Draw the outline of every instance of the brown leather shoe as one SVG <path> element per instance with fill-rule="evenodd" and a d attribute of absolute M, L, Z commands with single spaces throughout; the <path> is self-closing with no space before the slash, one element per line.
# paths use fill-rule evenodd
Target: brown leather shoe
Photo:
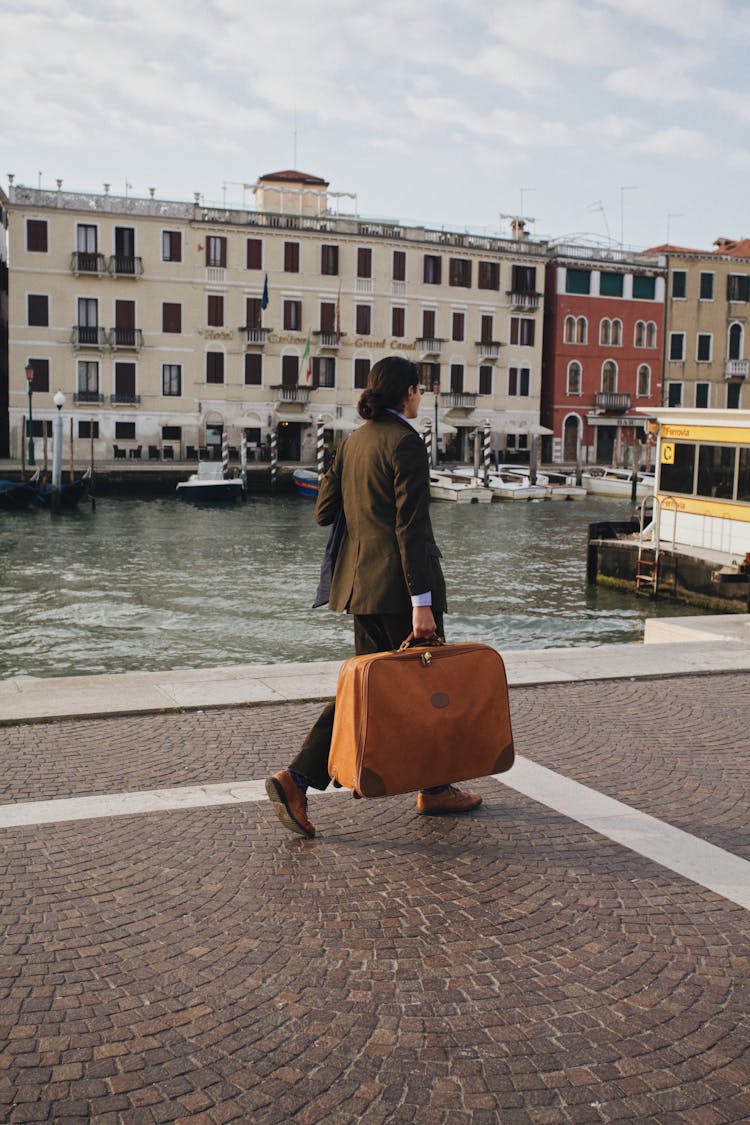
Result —
<path fill-rule="evenodd" d="M 275 811 L 282 824 L 291 831 L 309 837 L 315 837 L 315 828 L 307 816 L 307 798 L 300 788 L 296 785 L 288 770 L 281 770 L 266 780 L 265 784 L 267 793 L 274 806 Z"/>
<path fill-rule="evenodd" d="M 419 813 L 427 815 L 440 815 L 470 812 L 482 803 L 482 797 L 475 793 L 467 793 L 454 786 L 449 786 L 444 791 L 437 793 L 419 793 L 417 799 L 417 809 Z"/>

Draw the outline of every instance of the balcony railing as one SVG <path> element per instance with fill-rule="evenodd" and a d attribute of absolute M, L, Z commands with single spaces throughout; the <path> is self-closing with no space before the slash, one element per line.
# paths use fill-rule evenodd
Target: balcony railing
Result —
<path fill-rule="evenodd" d="M 478 349 L 478 358 L 481 360 L 498 360 L 500 348 L 503 345 L 498 341 L 477 341 L 476 345 Z"/>
<path fill-rule="evenodd" d="M 96 403 L 100 404 L 104 402 L 104 395 L 97 391 L 89 390 L 80 390 L 73 393 L 73 403 L 87 403 L 89 404 Z"/>
<path fill-rule="evenodd" d="M 630 409 L 631 405 L 631 395 L 627 393 L 609 392 L 599 392 L 595 394 L 595 404 L 596 408 L 607 412 L 618 413 L 622 413 Z"/>
<path fill-rule="evenodd" d="M 113 327 L 110 331 L 110 342 L 113 350 L 120 349 L 133 350 L 137 350 L 141 348 L 143 342 L 141 330 L 137 328 L 123 327 Z"/>
<path fill-rule="evenodd" d="M 340 334 L 334 331 L 325 331 L 321 330 L 318 334 L 318 340 L 320 348 L 333 349 L 339 349 L 341 340 Z"/>
<path fill-rule="evenodd" d="M 211 283 L 224 283 L 226 279 L 226 268 L 220 266 L 206 265 L 205 280 Z"/>
<path fill-rule="evenodd" d="M 725 379 L 738 378 L 746 379 L 750 371 L 750 360 L 744 359 L 743 360 L 735 359 L 726 362 L 725 371 Z"/>
<path fill-rule="evenodd" d="M 271 331 L 271 328 L 259 327 L 241 326 L 240 331 L 245 333 L 245 343 L 255 345 L 266 346 L 267 338 Z"/>
<path fill-rule="evenodd" d="M 392 280 L 391 291 L 393 296 L 406 296 L 406 280 Z"/>
<path fill-rule="evenodd" d="M 429 337 L 421 337 L 416 339 L 415 344 L 415 348 L 425 356 L 430 355 L 438 356 L 441 354 L 443 341 L 442 339 Z"/>
<path fill-rule="evenodd" d="M 355 292 L 363 294 L 368 293 L 372 293 L 374 287 L 372 278 L 367 278 L 357 277 L 355 280 Z"/>
<path fill-rule="evenodd" d="M 79 326 L 72 327 L 72 334 L 71 341 L 74 347 L 90 347 L 101 348 L 105 346 L 106 342 L 106 333 L 103 328 L 86 326 Z"/>
<path fill-rule="evenodd" d="M 140 404 L 141 396 L 134 393 L 115 393 L 110 396 L 110 402 L 114 405 L 136 405 Z"/>
<path fill-rule="evenodd" d="M 109 260 L 109 271 L 112 276 L 124 276 L 139 277 L 143 273 L 142 258 L 137 256 L 117 255 L 112 255 Z"/>
<path fill-rule="evenodd" d="M 512 308 L 521 309 L 528 311 L 535 311 L 540 308 L 541 294 L 535 292 L 513 291 L 506 291 L 506 295 Z"/>
<path fill-rule="evenodd" d="M 74 251 L 71 255 L 71 261 L 70 265 L 71 271 L 75 274 L 92 274 L 101 276 L 105 274 L 107 269 L 104 255 L 94 252 L 86 252 Z"/>
<path fill-rule="evenodd" d="M 310 401 L 311 388 L 308 386 L 297 385 L 278 385 L 272 388 L 276 393 L 276 398 L 278 402 L 306 404 Z"/>
<path fill-rule="evenodd" d="M 449 391 L 451 392 L 442 393 L 440 397 L 445 407 L 451 409 L 473 409 L 476 404 L 478 394 L 469 392 Z"/>

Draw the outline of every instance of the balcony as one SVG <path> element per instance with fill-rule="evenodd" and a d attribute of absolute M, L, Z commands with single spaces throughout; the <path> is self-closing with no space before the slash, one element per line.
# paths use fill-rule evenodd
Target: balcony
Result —
<path fill-rule="evenodd" d="M 100 349 L 106 345 L 106 333 L 103 328 L 77 325 L 72 328 L 71 342 L 75 348 L 91 347 Z"/>
<path fill-rule="evenodd" d="M 309 404 L 311 391 L 310 386 L 297 385 L 277 385 L 271 388 L 276 392 L 276 400 L 281 403 L 289 403 L 301 405 Z"/>
<path fill-rule="evenodd" d="M 134 393 L 115 393 L 110 396 L 110 401 L 112 405 L 139 405 L 141 400 L 141 396 Z"/>
<path fill-rule="evenodd" d="M 416 350 L 420 352 L 423 357 L 430 356 L 441 356 L 443 339 L 425 337 L 416 338 L 415 345 Z"/>
<path fill-rule="evenodd" d="M 479 341 L 475 343 L 478 350 L 478 357 L 480 361 L 496 361 L 499 357 L 499 352 L 502 345 L 500 341 Z"/>
<path fill-rule="evenodd" d="M 262 347 L 266 344 L 268 336 L 271 332 L 271 328 L 259 327 L 242 326 L 239 331 L 245 333 L 245 345 L 257 345 Z"/>
<path fill-rule="evenodd" d="M 392 295 L 401 297 L 406 296 L 407 289 L 405 280 L 396 280 L 392 280 L 391 291 Z"/>
<path fill-rule="evenodd" d="M 478 395 L 475 393 L 460 391 L 451 391 L 446 393 L 441 393 L 440 398 L 444 406 L 449 409 L 459 409 L 470 410 L 475 407 Z"/>
<path fill-rule="evenodd" d="M 540 308 L 541 294 L 534 292 L 512 291 L 506 291 L 506 295 L 512 308 L 528 311 L 536 311 Z"/>
<path fill-rule="evenodd" d="M 207 265 L 205 271 L 205 281 L 209 283 L 224 283 L 226 280 L 226 268 L 224 267 L 212 265 Z"/>
<path fill-rule="evenodd" d="M 102 404 L 105 396 L 97 391 L 89 390 L 80 390 L 73 393 L 73 400 L 74 404 Z"/>
<path fill-rule="evenodd" d="M 142 346 L 143 341 L 142 336 L 142 330 L 135 328 L 113 327 L 110 331 L 110 345 L 113 350 L 139 350 Z"/>
<path fill-rule="evenodd" d="M 74 251 L 71 255 L 70 267 L 72 272 L 77 275 L 82 274 L 100 276 L 104 276 L 107 271 L 106 263 L 104 255 L 94 252 L 86 252 Z"/>
<path fill-rule="evenodd" d="M 142 257 L 123 255 L 112 255 L 109 260 L 109 264 L 108 269 L 111 276 L 124 277 L 133 277 L 138 278 L 143 274 Z"/>
<path fill-rule="evenodd" d="M 367 278 L 357 277 L 355 280 L 355 292 L 359 294 L 369 294 L 373 293 L 373 278 Z"/>
<path fill-rule="evenodd" d="M 725 372 L 725 379 L 746 379 L 750 371 L 750 360 L 745 359 L 743 360 L 735 359 L 726 361 Z"/>
<path fill-rule="evenodd" d="M 597 410 L 603 411 L 609 413 L 623 413 L 629 410 L 631 406 L 631 395 L 627 393 L 607 392 L 597 392 L 595 395 L 595 406 Z"/>
<path fill-rule="evenodd" d="M 340 334 L 334 331 L 325 331 L 321 330 L 317 335 L 320 348 L 332 350 L 339 350 L 341 339 Z"/>

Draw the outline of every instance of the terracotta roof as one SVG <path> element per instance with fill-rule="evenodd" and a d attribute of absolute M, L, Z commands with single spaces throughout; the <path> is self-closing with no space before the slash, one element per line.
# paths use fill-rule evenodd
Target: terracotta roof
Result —
<path fill-rule="evenodd" d="M 706 253 L 710 252 L 694 248 L 690 248 L 682 247 L 671 244 L 661 244 L 661 245 L 649 248 L 642 252 L 648 254 L 683 253 L 697 254 Z"/>
<path fill-rule="evenodd" d="M 715 250 L 713 252 L 717 254 L 728 256 L 746 258 L 750 258 L 750 239 L 744 239 L 734 240 L 726 238 L 719 238 L 714 243 Z"/>
<path fill-rule="evenodd" d="M 273 182 L 300 183 L 325 187 L 329 187 L 329 182 L 319 177 L 296 170 L 284 170 L 262 175 L 259 178 L 259 182 L 265 182 L 269 181 Z"/>

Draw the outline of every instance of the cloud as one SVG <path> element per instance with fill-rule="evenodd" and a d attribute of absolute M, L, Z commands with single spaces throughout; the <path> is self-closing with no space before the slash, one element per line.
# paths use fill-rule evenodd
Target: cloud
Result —
<path fill-rule="evenodd" d="M 631 145 L 632 151 L 672 159 L 705 160 L 717 156 L 715 143 L 705 134 L 697 130 L 675 126 L 654 131 Z"/>

